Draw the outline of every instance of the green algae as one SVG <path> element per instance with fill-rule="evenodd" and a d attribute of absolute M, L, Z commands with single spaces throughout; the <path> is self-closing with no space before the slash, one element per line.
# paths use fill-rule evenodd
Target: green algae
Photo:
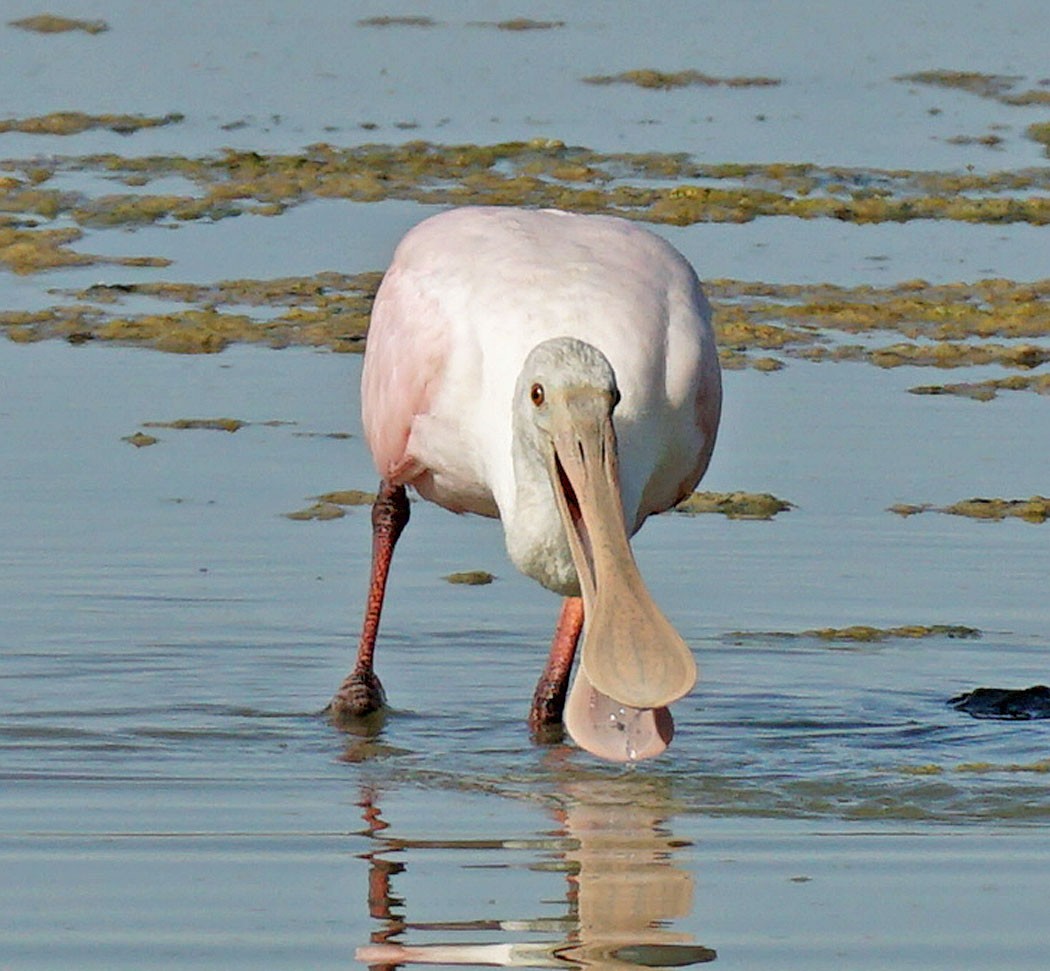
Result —
<path fill-rule="evenodd" d="M 486 571 L 478 570 L 455 572 L 441 578 L 450 584 L 475 586 L 491 584 L 496 578 L 493 574 Z"/>
<path fill-rule="evenodd" d="M 968 283 L 933 285 L 919 279 L 881 288 L 867 286 L 848 288 L 829 285 L 780 285 L 723 280 L 706 281 L 705 286 L 715 305 L 715 327 L 723 353 L 760 347 L 776 348 L 788 356 L 815 361 L 861 360 L 885 368 L 907 365 L 946 368 L 992 364 L 1031 371 L 1050 360 L 1050 347 L 1026 342 L 1009 344 L 988 340 L 996 336 L 1014 341 L 1050 335 L 1050 280 L 1021 283 L 991 279 Z M 876 347 L 832 341 L 832 334 L 872 336 L 882 332 L 896 332 L 910 339 Z M 998 379 L 1003 389 L 1042 389 L 1042 376 L 1020 379 Z M 723 363 L 731 367 L 740 365 L 723 357 Z M 950 393 L 928 389 L 918 393 Z"/>
<path fill-rule="evenodd" d="M 1039 760 L 1029 763 L 1007 763 L 975 762 L 961 763 L 955 767 L 954 771 L 978 774 L 1001 773 L 1036 773 L 1041 774 L 1050 773 L 1050 760 Z"/>
<path fill-rule="evenodd" d="M 524 17 L 518 17 L 500 21 L 471 21 L 468 26 L 493 28 L 506 31 L 519 32 L 538 30 L 550 30 L 565 27 L 566 21 L 556 21 L 536 20 Z"/>
<path fill-rule="evenodd" d="M 1050 360 L 1050 348 L 1030 340 L 1050 333 L 1050 280 L 1019 283 L 998 279 L 937 285 L 914 280 L 882 288 L 779 284 L 718 279 L 704 283 L 715 307 L 714 324 L 723 366 L 773 372 L 785 366 L 785 358 L 818 361 L 862 361 L 882 367 L 917 366 L 944 368 L 992 364 L 1024 371 L 1037 371 Z M 53 337 L 116 341 L 187 353 L 214 353 L 234 343 L 255 343 L 273 347 L 312 346 L 352 352 L 364 349 L 371 305 L 382 274 L 372 271 L 358 274 L 325 273 L 267 280 L 235 279 L 205 285 L 158 281 L 130 284 L 102 284 L 64 293 L 77 303 L 32 313 L 0 312 L 0 324 L 12 339 L 25 341 Z M 1036 373 L 991 379 L 982 387 L 934 385 L 911 389 L 922 394 L 968 393 L 984 401 L 1000 390 L 1050 391 L 1050 375 Z M 165 313 L 122 315 L 121 302 L 132 297 L 147 297 L 191 308 Z M 90 259 L 61 248 L 62 241 L 80 238 L 76 229 L 53 238 L 46 256 L 60 266 L 65 258 L 81 266 Z M 842 343 L 839 335 L 874 335 L 894 332 L 910 339 L 877 346 Z M 260 320 L 249 312 L 255 306 L 279 311 Z M 0 229 L 0 260 L 15 257 L 5 250 Z"/>
<path fill-rule="evenodd" d="M 375 501 L 376 493 L 353 489 L 333 491 L 313 497 L 311 505 L 296 511 L 283 514 L 286 518 L 296 521 L 327 521 L 343 518 L 346 514 L 348 507 L 359 506 L 371 506 Z"/>
<path fill-rule="evenodd" d="M 217 353 L 223 350 L 234 340 L 244 340 L 252 325 L 251 319 L 243 315 L 224 314 L 213 310 L 189 310 L 180 313 L 162 314 L 150 314 L 127 318 L 115 318 L 99 326 L 91 333 L 94 339 L 127 343 L 147 343 L 159 350 L 175 353 Z"/>
<path fill-rule="evenodd" d="M 142 423 L 143 427 L 154 428 L 164 428 L 180 430 L 215 430 L 233 433 L 249 424 L 243 420 L 221 417 L 219 418 L 186 418 L 169 421 L 147 421 Z"/>
<path fill-rule="evenodd" d="M 884 628 L 868 625 L 853 625 L 845 627 L 828 627 L 804 630 L 800 632 L 759 632 L 735 631 L 726 636 L 732 641 L 739 642 L 757 640 L 798 640 L 815 639 L 828 642 L 845 643 L 879 643 L 896 639 L 922 639 L 932 637 L 944 637 L 954 639 L 975 639 L 983 636 L 979 629 L 964 625 L 952 624 L 912 624 Z"/>
<path fill-rule="evenodd" d="M 960 90 L 987 98 L 999 99 L 1004 96 L 1022 80 L 1022 76 L 988 74 L 979 72 L 939 69 L 933 69 L 897 76 L 894 80 Z"/>
<path fill-rule="evenodd" d="M 1040 81 L 1038 87 L 1020 91 L 1015 90 L 1025 79 L 1019 75 L 999 75 L 968 71 L 946 70 L 929 70 L 898 76 L 895 80 L 963 91 L 1007 105 L 1014 106 L 1050 105 L 1050 83 L 1046 80 Z"/>
<path fill-rule="evenodd" d="M 83 237 L 82 231 L 75 227 L 43 229 L 31 227 L 4 225 L 0 215 L 0 264 L 19 276 L 61 268 L 102 264 L 141 267 L 145 266 L 160 267 L 170 265 L 170 261 L 162 258 L 143 256 L 115 257 L 102 257 L 70 249 L 71 245 L 80 241 Z"/>
<path fill-rule="evenodd" d="M 343 148 L 320 144 L 290 155 L 227 151 L 210 158 L 102 155 L 9 163 L 0 181 L 0 264 L 20 274 L 95 264 L 156 267 L 165 261 L 146 255 L 101 258 L 79 250 L 85 231 L 222 220 L 248 211 L 274 217 L 312 199 L 337 198 L 363 202 L 397 198 L 444 205 L 483 203 L 559 206 L 586 212 L 610 212 L 642 221 L 682 225 L 707 221 L 743 222 L 763 215 L 838 219 L 861 223 L 920 218 L 1043 223 L 1050 220 L 1050 168 L 986 174 L 897 171 L 776 163 L 703 163 L 681 153 L 602 153 L 548 139 L 487 145 L 442 145 L 425 142 Z M 886 287 L 797 286 L 713 279 L 705 284 L 716 308 L 714 319 L 723 367 L 775 372 L 793 358 L 815 362 L 862 361 L 882 367 L 994 365 L 1030 372 L 1046 363 L 1049 349 L 1037 341 L 1050 333 L 1050 280 L 1022 284 L 998 279 L 938 286 L 912 280 Z M 183 353 L 215 353 L 235 342 L 362 350 L 372 301 L 381 273 L 188 284 L 172 281 L 103 284 L 71 294 L 78 304 L 36 315 L 0 314 L 0 326 L 17 342 L 52 337 L 135 343 Z M 82 172 L 135 185 L 142 192 L 93 196 L 48 187 L 54 175 Z M 133 296 L 181 304 L 173 313 L 121 314 L 120 303 Z M 1000 390 L 1043 390 L 1042 374 L 1018 384 L 1007 378 L 968 393 L 984 401 Z M 176 175 L 196 187 L 192 194 L 149 193 L 151 182 Z M 872 342 L 882 331 L 905 339 Z M 941 386 L 943 393 L 967 393 L 962 387 Z M 864 343 L 841 339 L 863 334 Z"/>
<path fill-rule="evenodd" d="M 895 80 L 963 91 L 1010 106 L 1050 106 L 1050 79 L 1040 80 L 1037 87 L 1019 91 L 1015 89 L 1024 80 L 1023 76 L 986 74 L 980 72 L 937 69 L 897 76 Z M 1050 123 L 1036 123 L 1025 128 L 1026 136 L 1045 145 L 1050 156 Z M 982 138 L 970 139 L 959 137 L 948 141 L 966 145 L 974 141 L 995 146 L 1001 142 L 1001 137 L 994 135 L 987 135 Z"/>
<path fill-rule="evenodd" d="M 737 491 L 728 493 L 714 492 L 695 492 L 673 508 L 675 512 L 690 515 L 717 513 L 732 519 L 769 520 L 779 513 L 794 508 L 793 504 L 780 499 L 768 493 L 750 493 Z"/>
<path fill-rule="evenodd" d="M 1026 133 L 1029 138 L 1044 145 L 1046 154 L 1050 157 L 1050 122 L 1046 123 L 1035 123 L 1026 127 Z"/>
<path fill-rule="evenodd" d="M 432 27 L 439 26 L 439 22 L 428 16 L 416 15 L 405 15 L 403 16 L 376 16 L 360 19 L 356 22 L 358 27 Z"/>
<path fill-rule="evenodd" d="M 1030 390 L 1043 395 L 1050 395 L 1050 373 L 1039 375 L 1017 375 L 1004 378 L 988 379 L 981 381 L 916 386 L 908 389 L 910 393 L 921 395 L 953 395 L 979 401 L 990 401 L 995 399 L 1001 391 L 1019 391 Z"/>
<path fill-rule="evenodd" d="M 856 625 L 843 628 L 823 628 L 805 631 L 799 636 L 819 638 L 826 641 L 871 643 L 894 639 L 917 639 L 929 637 L 941 637 L 971 639 L 981 637 L 981 632 L 974 628 L 962 625 L 932 624 L 934 625 L 906 625 L 888 628 L 881 628 L 864 625 Z"/>
<path fill-rule="evenodd" d="M 352 489 L 329 492 L 315 497 L 318 502 L 344 506 L 371 506 L 377 500 L 374 492 Z"/>
<path fill-rule="evenodd" d="M 8 225 L 0 227 L 0 264 L 17 274 L 24 275 L 54 268 L 87 265 L 97 262 L 94 257 L 68 249 L 69 245 L 82 237 L 81 231 L 75 227 L 46 229 L 28 228 Z"/>
<path fill-rule="evenodd" d="M 97 198 L 71 208 L 68 214 L 80 225 L 90 227 L 106 227 L 111 226 L 132 227 L 151 224 L 168 219 L 180 221 L 205 220 L 216 220 L 241 214 L 243 209 L 231 203 L 223 202 L 212 197 L 201 198 L 169 195 L 156 196 L 133 194 L 113 194 Z"/>
<path fill-rule="evenodd" d="M 1020 345 L 1006 345 L 995 343 L 986 343 L 975 345 L 952 342 L 940 342 L 931 344 L 916 344 L 900 343 L 872 350 L 869 355 L 870 362 L 885 369 L 905 365 L 945 368 L 964 367 L 995 363 L 1010 367 L 1031 368 L 1037 367 L 1050 359 L 1050 348 L 1026 344 Z"/>
<path fill-rule="evenodd" d="M 783 82 L 779 79 L 759 76 L 717 77 L 691 69 L 674 72 L 669 72 L 650 69 L 635 69 L 612 75 L 598 75 L 585 77 L 581 79 L 586 83 L 597 85 L 628 84 L 643 88 L 667 90 L 680 87 L 699 86 L 707 87 L 722 86 L 736 88 L 777 86 Z"/>
<path fill-rule="evenodd" d="M 1030 523 L 1041 524 L 1050 519 L 1050 498 L 1039 496 L 1033 496 L 1026 499 L 978 498 L 962 500 L 943 507 L 936 507 L 931 504 L 901 504 L 890 507 L 889 511 L 905 517 L 931 511 L 946 514 L 971 518 L 980 520 L 999 521 L 1009 518 L 1018 518 Z"/>
<path fill-rule="evenodd" d="M 1031 523 L 1045 523 L 1050 516 L 1050 497 L 1034 496 L 1028 499 L 1013 500 L 976 498 L 957 502 L 945 507 L 941 511 L 948 514 L 988 520 L 1002 520 L 1009 517 L 1015 517 Z"/>
<path fill-rule="evenodd" d="M 976 774 L 980 775 L 1002 773 L 1034 773 L 1041 774 L 1050 773 L 1050 760 L 1039 760 L 1028 763 L 996 763 L 984 761 L 959 763 L 949 768 L 935 764 L 904 765 L 894 768 L 897 773 L 912 776 L 942 775 L 946 772 Z"/>
<path fill-rule="evenodd" d="M 362 350 L 372 301 L 381 273 L 356 274 L 321 273 L 310 277 L 285 277 L 268 280 L 229 280 L 207 285 L 154 282 L 138 284 L 98 284 L 69 294 L 79 303 L 35 312 L 0 312 L 0 327 L 6 327 L 9 337 L 22 340 L 77 336 L 81 339 L 144 345 L 175 353 L 219 353 L 232 343 L 255 343 L 277 348 L 295 345 L 321 347 L 342 352 Z M 126 298 L 144 296 L 180 304 L 201 305 L 168 313 L 120 315 L 119 304 Z M 220 308 L 233 306 L 283 308 L 281 313 L 261 320 L 244 313 L 230 313 Z M 0 232 L 0 261 L 5 257 Z"/>
<path fill-rule="evenodd" d="M 319 198 L 338 198 L 361 202 L 398 199 L 441 205 L 491 204 L 558 207 L 580 211 L 612 213 L 644 221 L 683 226 L 701 222 L 745 222 L 764 216 L 790 216 L 806 219 L 830 218 L 857 223 L 935 219 L 997 223 L 1028 222 L 1039 226 L 1050 222 L 1050 199 L 1040 193 L 1050 188 L 1050 172 L 1042 168 L 988 175 L 833 168 L 808 165 L 700 163 L 682 154 L 636 153 L 600 153 L 550 140 L 485 145 L 441 145 L 425 142 L 340 148 L 322 144 L 293 155 L 227 151 L 213 158 L 92 156 L 62 162 L 66 171 L 93 171 L 146 185 L 154 179 L 178 174 L 198 184 L 199 199 L 167 198 L 159 205 L 179 218 L 225 218 L 243 212 L 278 215 L 289 207 Z M 120 196 L 62 207 L 61 211 L 95 223 L 141 223 L 143 215 Z M 654 178 L 674 185 L 653 185 Z"/>
<path fill-rule="evenodd" d="M 92 115 L 77 111 L 58 111 L 47 115 L 24 118 L 9 118 L 0 120 L 0 133 L 19 132 L 24 134 L 71 135 L 94 129 L 107 129 L 118 134 L 127 135 L 143 129 L 180 123 L 185 117 L 178 112 L 162 116 L 150 116 L 123 114 L 112 114 Z"/>
<path fill-rule="evenodd" d="M 346 514 L 346 510 L 338 504 L 325 502 L 317 502 L 303 509 L 283 514 L 285 518 L 295 521 L 328 521 L 343 518 Z"/>
<path fill-rule="evenodd" d="M 1050 92 L 1047 88 L 1048 82 L 1044 80 L 1039 82 L 1042 87 L 1019 91 L 1014 90 L 1025 79 L 1019 75 L 998 75 L 979 72 L 936 69 L 897 76 L 895 80 L 963 91 L 1008 105 L 1017 106 L 1050 105 Z"/>
<path fill-rule="evenodd" d="M 60 33 L 78 31 L 94 35 L 110 30 L 108 24 L 102 20 L 88 20 L 76 19 L 50 14 L 39 14 L 7 22 L 9 26 L 32 32 L 44 34 Z"/>
<path fill-rule="evenodd" d="M 160 440 L 155 437 L 141 432 L 137 432 L 131 435 L 123 437 L 122 440 L 131 444 L 137 448 L 147 447 L 155 444 Z"/>

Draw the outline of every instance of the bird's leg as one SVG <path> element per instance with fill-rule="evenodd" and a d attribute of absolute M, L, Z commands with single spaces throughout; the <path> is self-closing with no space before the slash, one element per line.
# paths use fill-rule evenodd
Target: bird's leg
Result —
<path fill-rule="evenodd" d="M 382 480 L 372 510 L 372 555 L 370 584 L 355 665 L 336 693 L 326 710 L 335 724 L 364 716 L 383 708 L 385 696 L 382 686 L 373 669 L 375 647 L 387 579 L 395 545 L 409 519 L 410 511 L 405 487 Z"/>
<path fill-rule="evenodd" d="M 566 597 L 563 602 L 547 662 L 536 688 L 529 716 L 529 725 L 535 731 L 547 726 L 560 724 L 567 693 L 571 669 L 584 620 L 584 605 L 581 597 Z"/>

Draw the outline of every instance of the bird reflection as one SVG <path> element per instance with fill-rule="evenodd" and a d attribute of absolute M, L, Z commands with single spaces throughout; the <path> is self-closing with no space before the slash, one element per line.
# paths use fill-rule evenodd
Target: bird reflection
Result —
<path fill-rule="evenodd" d="M 550 834 L 527 840 L 437 840 L 401 839 L 389 833 L 374 792 L 365 793 L 361 802 L 368 835 L 379 845 L 364 856 L 369 862 L 369 911 L 379 926 L 371 935 L 371 944 L 357 949 L 356 959 L 379 969 L 418 964 L 609 968 L 618 969 L 683 966 L 715 961 L 715 950 L 695 944 L 690 935 L 669 929 L 667 923 L 690 915 L 693 899 L 693 876 L 675 863 L 675 852 L 683 846 L 666 826 L 673 809 L 641 780 L 577 780 L 560 786 L 553 815 L 558 826 Z M 411 907 L 395 893 L 396 876 L 411 866 L 412 849 L 464 849 L 474 856 L 487 850 L 533 850 L 533 869 L 562 871 L 565 876 L 565 916 L 520 920 L 464 920 L 452 922 L 412 922 L 407 915 Z M 403 940 L 410 932 L 557 936 L 554 940 L 501 943 L 430 943 L 413 945 Z M 448 895 L 448 886 L 434 886 L 434 895 Z"/>

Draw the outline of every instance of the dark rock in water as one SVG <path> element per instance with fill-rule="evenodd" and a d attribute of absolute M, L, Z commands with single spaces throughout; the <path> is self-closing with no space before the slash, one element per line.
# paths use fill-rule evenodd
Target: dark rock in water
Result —
<path fill-rule="evenodd" d="M 1017 720 L 1050 718 L 1050 686 L 1038 685 L 1021 689 L 977 688 L 952 698 L 947 702 L 958 710 L 967 712 L 975 718 Z"/>

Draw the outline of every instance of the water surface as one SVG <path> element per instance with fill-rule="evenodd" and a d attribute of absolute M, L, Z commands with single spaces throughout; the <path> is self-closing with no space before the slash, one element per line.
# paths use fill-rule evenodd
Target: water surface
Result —
<path fill-rule="evenodd" d="M 773 492 L 796 506 L 767 523 L 662 516 L 636 537 L 637 556 L 655 596 L 698 655 L 702 682 L 676 710 L 678 734 L 668 756 L 631 769 L 600 765 L 564 743 L 533 744 L 523 721 L 558 602 L 511 569 L 497 525 L 417 504 L 396 559 L 377 663 L 393 709 L 377 736 L 343 736 L 319 712 L 350 664 L 368 569 L 368 510 L 325 523 L 286 519 L 326 490 L 375 486 L 357 412 L 358 356 L 234 346 L 219 355 L 180 356 L 124 347 L 0 341 L 0 968 L 317 968 L 415 960 L 609 966 L 685 959 L 736 968 L 1043 968 L 1050 938 L 1045 876 L 1050 846 L 1049 722 L 978 722 L 944 704 L 963 689 L 1046 682 L 1048 525 L 889 514 L 890 504 L 1047 494 L 1046 398 L 1010 392 L 989 403 L 908 395 L 930 372 L 793 361 L 779 373 L 727 372 L 724 422 L 706 488 Z M 0 62 L 12 116 L 63 110 L 186 113 L 186 122 L 125 137 L 101 130 L 67 138 L 0 134 L 5 157 L 299 150 L 314 141 L 492 141 L 540 137 L 609 150 L 688 151 L 700 158 L 985 171 L 1046 164 L 1024 127 L 1044 115 L 958 91 L 908 87 L 893 76 L 939 66 L 1021 76 L 1034 86 L 1046 71 L 1041 4 L 882 4 L 876 16 L 818 4 L 663 4 L 655 16 L 625 4 L 539 4 L 527 12 L 565 27 L 513 33 L 473 23 L 522 15 L 522 8 L 491 2 L 433 11 L 434 28 L 362 28 L 356 20 L 396 12 L 379 5 L 196 4 L 70 3 L 62 12 L 109 21 L 108 34 L 41 36 L 0 28 Z M 1047 276 L 1043 227 L 922 222 L 870 226 L 769 217 L 746 224 L 660 228 L 709 277 L 848 285 Z M 318 199 L 280 215 L 86 233 L 83 251 L 107 255 L 147 252 L 173 260 L 170 268 L 85 267 L 3 279 L 4 310 L 61 305 L 72 287 L 157 279 L 192 281 L 381 269 L 399 236 L 433 207 Z M 783 78 L 780 88 L 657 91 L 584 85 L 580 77 L 642 67 Z M 802 631 L 853 625 L 968 625 L 981 636 L 830 642 Z M 145 428 L 145 422 L 225 416 L 248 423 L 237 432 Z M 497 574 L 489 587 L 450 586 L 441 577 L 468 568 Z M 104 194 L 97 171 L 70 174 L 69 191 Z M 946 140 L 993 129 L 1005 139 L 998 149 Z M 988 366 L 951 373 L 951 381 L 1000 375 Z M 142 429 L 160 440 L 142 449 L 123 440 Z M 12 2 L 9 19 L 39 10 Z"/>

